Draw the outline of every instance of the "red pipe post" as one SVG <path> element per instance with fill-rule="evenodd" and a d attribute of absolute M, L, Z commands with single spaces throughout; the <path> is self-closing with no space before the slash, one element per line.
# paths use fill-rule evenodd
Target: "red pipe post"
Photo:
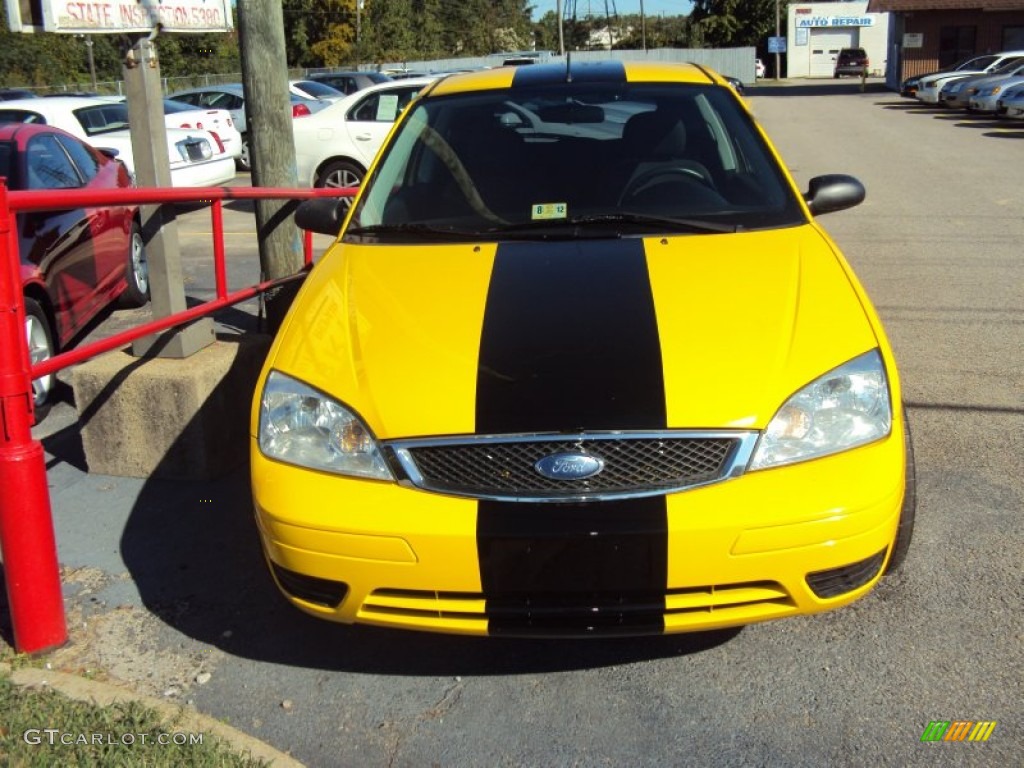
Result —
<path fill-rule="evenodd" d="M 12 244 L 16 235 L 16 226 L 8 205 L 6 181 L 0 177 L 0 545 L 16 650 L 26 653 L 40 653 L 63 645 L 68 640 L 53 523 L 49 499 L 44 452 L 41 443 L 32 438 L 33 398 L 25 332 L 25 319 L 16 249 Z"/>
<path fill-rule="evenodd" d="M 5 179 L 0 176 L 0 545 L 16 650 L 23 653 L 41 653 L 65 644 L 68 640 L 55 536 L 46 475 L 45 453 L 40 442 L 32 439 L 33 407 L 32 377 L 45 375 L 150 333 L 150 329 L 177 326 L 255 295 L 275 285 L 304 277 L 305 271 L 228 294 L 220 200 L 229 199 L 309 199 L 315 197 L 338 196 L 338 192 L 325 189 L 296 190 L 257 188 L 198 188 L 117 190 L 99 193 L 83 190 L 8 192 Z M 199 198 L 214 203 L 213 226 L 221 235 L 215 243 L 217 300 L 125 332 L 32 366 L 28 353 L 14 211 L 54 210 L 103 205 L 194 202 Z M 306 269 L 310 266 L 312 238 L 307 232 Z"/>

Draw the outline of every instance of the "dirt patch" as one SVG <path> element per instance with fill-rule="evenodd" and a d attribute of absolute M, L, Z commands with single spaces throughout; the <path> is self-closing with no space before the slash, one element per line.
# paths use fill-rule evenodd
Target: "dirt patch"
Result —
<path fill-rule="evenodd" d="M 178 635 L 162 620 L 145 609 L 129 605 L 107 606 L 97 593 L 118 580 L 131 578 L 126 574 L 116 577 L 94 568 L 63 569 L 62 580 L 71 596 L 65 601 L 69 643 L 47 656 L 47 662 L 55 669 L 122 685 L 140 693 L 164 698 L 184 699 L 192 687 L 209 681 L 223 653 Z"/>

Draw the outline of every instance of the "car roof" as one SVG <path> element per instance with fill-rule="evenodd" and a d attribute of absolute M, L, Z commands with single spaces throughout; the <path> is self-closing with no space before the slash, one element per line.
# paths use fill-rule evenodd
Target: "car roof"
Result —
<path fill-rule="evenodd" d="M 240 96 L 244 95 L 244 89 L 242 83 L 228 83 L 226 84 L 214 84 L 194 87 L 185 89 L 176 90 L 172 92 L 177 94 L 214 91 L 220 91 L 229 92 Z"/>
<path fill-rule="evenodd" d="M 431 96 L 469 91 L 509 88 L 514 84 L 546 85 L 569 81 L 612 84 L 628 82 L 714 84 L 728 84 L 718 74 L 697 64 L 687 63 L 610 60 L 597 62 L 546 63 L 523 67 L 498 67 L 486 70 L 448 75 L 428 90 Z"/>

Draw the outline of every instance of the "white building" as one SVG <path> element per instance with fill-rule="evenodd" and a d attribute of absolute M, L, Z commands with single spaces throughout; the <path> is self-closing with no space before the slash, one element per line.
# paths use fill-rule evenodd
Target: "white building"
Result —
<path fill-rule="evenodd" d="M 801 3 L 788 5 L 787 52 L 786 77 L 791 78 L 832 78 L 838 51 L 843 48 L 864 48 L 869 58 L 869 74 L 874 77 L 885 74 L 890 13 L 866 13 L 868 2 L 863 0 L 856 2 Z"/>

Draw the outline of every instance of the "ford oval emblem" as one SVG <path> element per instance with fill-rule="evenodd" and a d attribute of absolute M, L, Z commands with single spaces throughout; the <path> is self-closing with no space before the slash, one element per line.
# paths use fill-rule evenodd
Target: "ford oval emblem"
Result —
<path fill-rule="evenodd" d="M 534 464 L 535 470 L 541 475 L 547 478 L 557 480 L 582 480 L 593 476 L 601 472 L 604 468 L 604 459 L 580 453 L 559 453 L 543 457 Z"/>

